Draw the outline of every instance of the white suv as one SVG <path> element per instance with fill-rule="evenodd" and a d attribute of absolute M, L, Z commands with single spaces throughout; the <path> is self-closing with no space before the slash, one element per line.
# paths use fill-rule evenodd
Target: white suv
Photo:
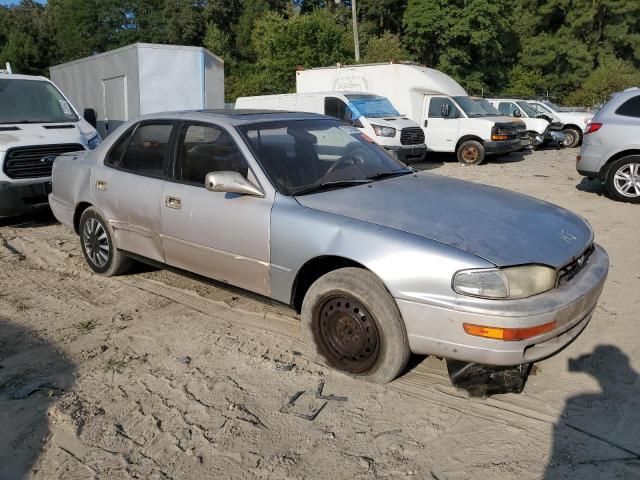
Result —
<path fill-rule="evenodd" d="M 632 203 L 640 203 L 640 88 L 635 87 L 613 95 L 610 99 L 594 117 L 585 130 L 582 148 L 577 158 L 577 171 L 584 176 L 601 179 L 605 184 L 608 191 L 614 199 Z"/>

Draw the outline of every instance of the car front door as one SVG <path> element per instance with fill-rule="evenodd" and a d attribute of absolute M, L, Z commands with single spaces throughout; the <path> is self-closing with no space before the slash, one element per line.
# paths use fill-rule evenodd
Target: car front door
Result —
<path fill-rule="evenodd" d="M 274 199 L 273 192 L 267 192 L 261 197 L 209 191 L 205 187 L 205 177 L 209 172 L 236 171 L 255 184 L 259 185 L 257 178 L 238 145 L 240 139 L 221 126 L 186 122 L 179 127 L 172 178 L 165 184 L 161 209 L 163 247 L 166 261 L 170 265 L 184 269 L 267 296 L 270 292 L 269 272 L 270 267 L 269 231 L 271 210 Z"/>
<path fill-rule="evenodd" d="M 425 142 L 430 150 L 442 152 L 454 152 L 456 147 L 460 125 L 460 112 L 452 100 L 446 97 L 432 97 L 426 96 L 424 101 L 423 110 L 426 114 L 423 119 L 423 129 L 425 133 Z"/>
<path fill-rule="evenodd" d="M 175 123 L 171 121 L 154 121 L 141 122 L 133 126 L 117 140 L 107 154 L 103 164 L 93 170 L 91 182 L 92 194 L 95 205 L 101 210 L 114 232 L 116 243 L 119 249 L 138 254 L 154 260 L 163 262 L 164 258 L 160 233 L 160 208 L 169 160 Z"/>

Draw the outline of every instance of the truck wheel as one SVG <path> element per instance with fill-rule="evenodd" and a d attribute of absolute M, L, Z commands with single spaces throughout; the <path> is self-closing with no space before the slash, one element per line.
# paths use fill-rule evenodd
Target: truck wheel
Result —
<path fill-rule="evenodd" d="M 457 151 L 457 158 L 459 162 L 465 165 L 479 165 L 485 160 L 485 149 L 481 143 L 473 140 L 468 140 L 459 145 Z"/>
<path fill-rule="evenodd" d="M 79 225 L 81 248 L 86 261 L 94 272 L 107 276 L 113 276 L 121 274 L 127 271 L 131 266 L 132 260 L 124 255 L 121 251 L 116 248 L 113 238 L 112 232 L 108 224 L 102 217 L 95 208 L 89 207 L 82 214 Z"/>
<path fill-rule="evenodd" d="M 410 352 L 405 326 L 396 303 L 380 280 L 372 273 L 364 269 L 351 267 L 335 270 L 321 277 L 312 284 L 304 298 L 302 308 L 302 330 L 313 358 L 317 361 L 359 379 L 376 383 L 387 383 L 397 377 L 403 370 L 409 358 Z"/>
<path fill-rule="evenodd" d="M 617 160 L 613 162 L 608 170 L 608 174 L 605 182 L 607 190 L 615 200 L 631 203 L 640 203 L 640 156 L 636 155 L 631 155 Z"/>
<path fill-rule="evenodd" d="M 561 131 L 565 134 L 565 139 L 562 145 L 566 148 L 572 148 L 577 147 L 580 141 L 580 133 L 576 129 L 572 128 L 566 128 Z"/>

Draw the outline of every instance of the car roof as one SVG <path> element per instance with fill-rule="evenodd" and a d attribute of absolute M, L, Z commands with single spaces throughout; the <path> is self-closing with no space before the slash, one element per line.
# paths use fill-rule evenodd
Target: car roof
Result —
<path fill-rule="evenodd" d="M 0 79 L 27 80 L 43 81 L 50 82 L 50 80 L 45 77 L 41 76 L 24 75 L 18 74 L 0 73 Z"/>
<path fill-rule="evenodd" d="M 327 119 L 338 120 L 334 118 L 324 115 L 312 113 L 271 110 L 262 109 L 258 110 L 246 109 L 208 109 L 206 110 L 189 110 L 155 113 L 142 116 L 137 120 L 162 119 L 184 119 L 206 121 L 219 120 L 223 120 L 233 125 L 239 125 L 277 121 L 310 120 Z"/>

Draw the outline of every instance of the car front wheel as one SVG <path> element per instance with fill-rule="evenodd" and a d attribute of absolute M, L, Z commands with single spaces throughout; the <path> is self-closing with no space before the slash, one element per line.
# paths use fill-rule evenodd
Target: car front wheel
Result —
<path fill-rule="evenodd" d="M 459 162 L 465 165 L 479 165 L 485 160 L 485 151 L 484 147 L 480 142 L 472 140 L 468 140 L 459 145 L 456 154 Z"/>
<path fill-rule="evenodd" d="M 317 361 L 354 377 L 376 383 L 387 383 L 397 377 L 406 366 L 410 353 L 405 326 L 395 301 L 378 278 L 369 271 L 359 268 L 343 268 L 331 272 L 319 278 L 306 293 L 302 307 L 302 328 L 313 358 Z"/>
<path fill-rule="evenodd" d="M 640 156 L 632 155 L 617 160 L 613 162 L 608 171 L 606 182 L 606 186 L 609 193 L 615 200 L 632 203 L 640 203 Z"/>
<path fill-rule="evenodd" d="M 94 272 L 107 276 L 115 276 L 123 273 L 130 268 L 132 261 L 116 248 L 111 230 L 106 222 L 95 208 L 91 207 L 85 210 L 81 216 L 79 226 L 81 247 L 85 260 Z"/>
<path fill-rule="evenodd" d="M 564 147 L 568 148 L 572 148 L 577 147 L 580 142 L 580 133 L 576 129 L 572 128 L 567 128 L 562 131 L 565 135 L 565 139 L 562 143 Z"/>

